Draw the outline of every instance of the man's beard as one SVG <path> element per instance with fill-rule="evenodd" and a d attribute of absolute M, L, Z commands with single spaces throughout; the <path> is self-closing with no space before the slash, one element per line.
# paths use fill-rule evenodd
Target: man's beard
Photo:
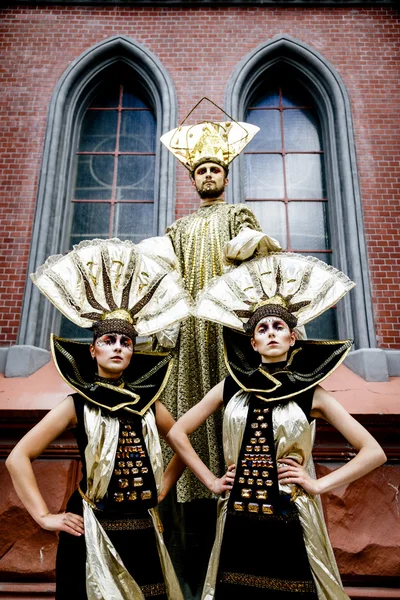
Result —
<path fill-rule="evenodd" d="M 217 198 L 222 195 L 223 191 L 224 193 L 225 184 L 224 184 L 220 186 L 204 187 L 204 186 L 200 189 L 199 190 L 196 186 L 196 189 L 201 199 L 213 199 Z"/>

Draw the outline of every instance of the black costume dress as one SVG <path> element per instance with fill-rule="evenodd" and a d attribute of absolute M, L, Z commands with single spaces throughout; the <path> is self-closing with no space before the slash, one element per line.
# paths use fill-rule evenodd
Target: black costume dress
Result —
<path fill-rule="evenodd" d="M 151 456 L 155 446 L 148 443 L 148 433 L 149 423 L 155 423 L 155 401 L 164 385 L 169 372 L 170 355 L 157 353 L 134 354 L 131 366 L 124 373 L 124 381 L 111 385 L 88 370 L 94 368 L 86 358 L 87 345 L 53 338 L 53 354 L 58 368 L 65 380 L 80 392 L 72 395 L 77 418 L 76 436 L 82 462 L 82 478 L 81 483 L 68 502 L 66 510 L 84 516 L 85 501 L 93 510 L 99 529 L 109 540 L 112 553 L 116 552 L 124 568 L 140 590 L 136 595 L 117 580 L 116 587 L 107 592 L 91 587 L 90 580 L 96 580 L 96 572 L 88 576 L 87 549 L 89 526 L 85 521 L 85 535 L 77 537 L 64 532 L 60 533 L 56 567 L 56 600 L 84 600 L 101 597 L 109 600 L 108 594 L 120 598 L 155 598 L 162 600 L 182 598 L 176 578 L 171 568 L 161 536 L 162 526 L 155 510 L 158 492 L 153 467 L 155 461 L 162 465 L 161 451 L 158 444 L 157 457 Z M 101 499 L 93 502 L 86 496 L 89 484 L 86 452 L 89 443 L 91 411 L 95 410 L 95 417 L 101 425 L 111 420 L 118 437 L 110 468 L 111 475 L 107 483 L 107 491 Z M 99 465 L 90 471 L 92 480 L 103 467 L 99 459 Z M 166 585 L 165 571 L 168 575 L 171 586 Z M 102 426 L 99 431 L 100 436 L 106 433 Z"/>
<path fill-rule="evenodd" d="M 328 376 L 343 361 L 351 342 L 297 342 L 285 362 L 267 366 L 254 365 L 254 356 L 247 352 L 248 338 L 232 332 L 226 335 L 226 358 L 230 374 L 224 383 L 224 451 L 227 464 L 236 464 L 236 474 L 233 488 L 226 498 L 220 500 L 217 533 L 203 593 L 203 600 L 275 599 L 282 600 L 295 597 L 310 600 L 345 600 L 347 596 L 343 590 L 325 526 L 319 501 L 294 485 L 282 485 L 277 479 L 277 460 L 290 457 L 312 471 L 311 452 L 314 434 L 314 423 L 310 416 L 315 386 Z"/>

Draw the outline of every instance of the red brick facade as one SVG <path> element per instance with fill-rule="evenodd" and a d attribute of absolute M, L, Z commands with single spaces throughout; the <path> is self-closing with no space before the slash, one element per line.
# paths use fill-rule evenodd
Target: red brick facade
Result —
<path fill-rule="evenodd" d="M 398 56 L 400 35 L 399 10 L 382 6 L 361 8 L 250 7 L 200 8 L 74 7 L 13 5 L 0 12 L 1 95 L 0 154 L 1 196 L 0 205 L 0 344 L 8 345 L 16 342 L 26 276 L 26 271 L 49 102 L 57 82 L 73 60 L 101 41 L 115 35 L 127 36 L 151 51 L 167 70 L 176 87 L 180 120 L 199 98 L 206 94 L 223 106 L 226 83 L 237 63 L 258 45 L 284 33 L 315 49 L 337 70 L 346 85 L 351 102 L 372 289 L 378 347 L 399 349 L 400 301 L 399 278 L 400 273 L 399 130 L 400 118 L 398 108 L 400 101 Z M 183 168 L 177 167 L 176 217 L 186 214 L 196 208 L 196 199 Z"/>

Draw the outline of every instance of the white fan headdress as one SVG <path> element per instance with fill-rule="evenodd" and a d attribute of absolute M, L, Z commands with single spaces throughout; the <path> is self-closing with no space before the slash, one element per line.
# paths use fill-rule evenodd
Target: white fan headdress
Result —
<path fill-rule="evenodd" d="M 290 253 L 274 253 L 267 256 L 243 263 L 237 268 L 213 280 L 210 285 L 199 293 L 196 304 L 195 316 L 214 321 L 225 326 L 251 334 L 259 320 L 268 315 L 279 316 L 292 328 L 306 324 L 337 303 L 355 284 L 342 272 L 313 257 Z"/>
<path fill-rule="evenodd" d="M 92 328 L 96 337 L 108 332 L 124 333 L 133 339 L 138 335 L 150 335 L 179 321 L 184 319 L 190 315 L 190 300 L 181 283 L 178 274 L 163 261 L 140 251 L 136 245 L 129 241 L 123 241 L 116 238 L 107 240 L 96 239 L 82 242 L 68 254 L 51 256 L 31 277 L 33 282 L 61 313 L 77 325 L 84 328 Z"/>

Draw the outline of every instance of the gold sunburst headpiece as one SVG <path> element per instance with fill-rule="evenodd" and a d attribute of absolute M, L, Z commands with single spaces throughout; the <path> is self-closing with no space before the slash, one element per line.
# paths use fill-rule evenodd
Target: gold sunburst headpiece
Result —
<path fill-rule="evenodd" d="M 131 241 L 122 241 L 115 238 L 107 240 L 96 239 L 82 242 L 66 255 L 51 256 L 31 277 L 36 286 L 56 307 L 59 311 L 78 326 L 93 329 L 95 337 L 112 332 L 126 334 L 134 340 L 137 335 L 150 335 L 186 318 L 190 313 L 189 301 L 177 273 L 168 267 L 166 263 L 157 257 L 144 254 Z"/>
<path fill-rule="evenodd" d="M 355 285 L 345 274 L 333 267 L 313 257 L 290 253 L 272 253 L 267 256 L 255 259 L 244 263 L 234 270 L 214 279 L 207 288 L 201 291 L 197 299 L 195 310 L 195 316 L 216 322 L 230 328 L 243 331 L 251 336 L 257 323 L 266 316 L 279 316 L 292 328 L 308 323 L 331 307 Z"/>
<path fill-rule="evenodd" d="M 204 96 L 195 106 L 184 119 L 180 126 L 163 135 L 160 140 L 191 173 L 200 165 L 206 162 L 214 162 L 222 166 L 227 173 L 229 164 L 239 155 L 259 130 L 257 126 L 247 123 L 235 121 L 217 105 Z M 203 100 L 207 100 L 229 117 L 230 121 L 223 122 L 203 121 L 194 125 L 183 125 L 189 116 L 199 105 Z"/>

